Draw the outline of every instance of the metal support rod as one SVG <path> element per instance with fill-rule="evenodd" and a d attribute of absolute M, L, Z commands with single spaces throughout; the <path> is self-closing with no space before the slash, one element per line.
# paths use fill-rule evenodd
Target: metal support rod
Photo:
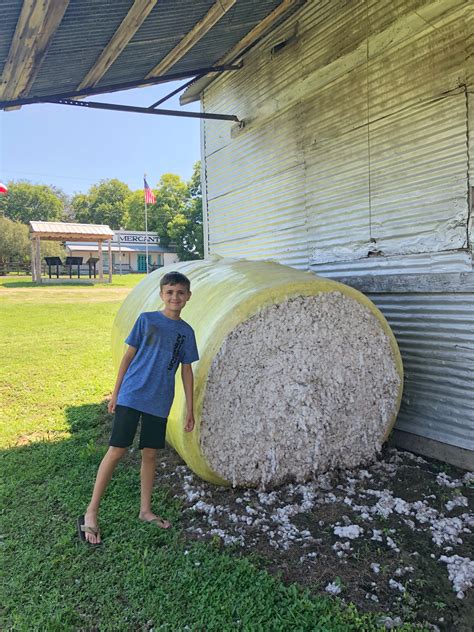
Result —
<path fill-rule="evenodd" d="M 146 267 L 146 274 L 148 275 L 149 271 L 148 252 L 148 222 L 147 207 L 147 203 L 145 199 L 145 245 Z"/>
<path fill-rule="evenodd" d="M 201 68 L 179 73 L 172 73 L 158 77 L 154 77 L 147 79 L 138 79 L 134 81 L 97 87 L 84 88 L 81 90 L 68 91 L 63 93 L 39 96 L 26 97 L 8 101 L 0 101 L 0 110 L 4 108 L 51 101 L 79 97 L 85 97 L 100 94 L 125 90 L 148 85 L 155 85 L 171 81 L 183 79 L 200 74 L 219 73 L 227 71 L 242 69 L 242 63 L 237 64 L 232 64 L 222 65 L 206 68 Z"/>
<path fill-rule="evenodd" d="M 226 120 L 240 123 L 239 119 L 235 115 L 195 112 L 184 112 L 179 110 L 155 109 L 142 107 L 111 104 L 99 102 L 80 101 L 65 99 L 59 100 L 49 100 L 48 103 L 73 106 L 85 108 L 128 112 L 148 114 L 173 116 L 182 117 L 203 119 L 216 120 Z"/>
<path fill-rule="evenodd" d="M 166 101 L 180 92 L 184 90 L 192 84 L 207 75 L 205 74 L 200 74 L 177 88 L 153 104 L 149 106 L 149 110 L 155 108 L 159 105 Z"/>

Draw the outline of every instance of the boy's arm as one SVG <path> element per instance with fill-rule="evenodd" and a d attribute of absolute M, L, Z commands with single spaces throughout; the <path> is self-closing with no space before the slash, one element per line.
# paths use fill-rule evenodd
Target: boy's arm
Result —
<path fill-rule="evenodd" d="M 193 429 L 195 424 L 193 410 L 193 392 L 194 382 L 192 366 L 191 364 L 182 364 L 181 369 L 181 373 L 186 401 L 186 419 L 184 428 L 186 432 L 191 432 Z"/>
<path fill-rule="evenodd" d="M 116 403 L 119 391 L 125 374 L 130 364 L 136 353 L 137 349 L 129 345 L 122 359 L 118 372 L 115 384 L 115 386 L 108 405 L 108 410 L 110 414 L 115 412 Z"/>

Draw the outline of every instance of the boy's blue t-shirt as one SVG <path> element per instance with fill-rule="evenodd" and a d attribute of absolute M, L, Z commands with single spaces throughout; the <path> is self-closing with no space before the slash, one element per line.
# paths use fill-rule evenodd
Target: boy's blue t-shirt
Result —
<path fill-rule="evenodd" d="M 138 349 L 125 374 L 117 400 L 117 404 L 133 408 L 140 411 L 164 418 L 168 416 L 174 397 L 175 374 L 179 364 L 190 364 L 199 359 L 194 332 L 191 326 L 181 319 L 177 320 L 170 319 L 161 312 L 145 312 L 140 315 L 125 342 L 129 345 Z"/>

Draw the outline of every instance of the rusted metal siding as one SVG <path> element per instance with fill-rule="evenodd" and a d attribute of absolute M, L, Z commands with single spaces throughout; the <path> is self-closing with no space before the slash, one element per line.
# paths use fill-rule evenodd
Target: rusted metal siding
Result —
<path fill-rule="evenodd" d="M 404 365 L 405 379 L 403 399 L 396 425 L 397 429 L 474 451 L 474 294 L 465 293 L 421 294 L 368 294 L 384 314 L 392 328 L 400 348 Z"/>
<path fill-rule="evenodd" d="M 310 242 L 310 262 L 312 266 L 329 262 L 366 260 L 368 271 L 372 266 L 367 254 L 374 251 L 384 256 L 450 251 L 467 247 L 466 230 L 469 215 L 467 196 L 468 185 L 467 106 L 465 90 L 460 90 L 436 100 L 411 107 L 370 124 L 370 146 L 368 145 L 367 128 L 360 128 L 329 139 L 319 137 L 318 150 L 307 162 L 308 188 L 308 234 Z M 318 132 L 312 130 L 312 136 L 318 139 Z"/>
<path fill-rule="evenodd" d="M 397 114 L 374 123 L 371 135 L 371 236 L 376 239 L 377 248 L 386 255 L 444 251 L 466 248 L 466 230 L 468 211 L 466 192 L 468 188 L 467 175 L 468 168 L 466 95 L 463 91 L 420 106 L 414 106 Z"/>
<path fill-rule="evenodd" d="M 214 127 L 204 126 L 205 159 L 207 176 L 207 218 L 210 251 L 225 256 L 241 256 L 256 259 L 273 258 L 290 265 L 305 267 L 308 257 L 308 246 L 306 236 L 306 221 L 303 143 L 303 133 L 298 116 L 288 115 L 284 111 L 270 116 L 265 125 L 252 125 L 252 112 L 257 116 L 259 105 L 270 102 L 276 85 L 282 85 L 296 73 L 293 56 L 284 50 L 273 58 L 269 73 L 258 73 L 259 59 L 254 57 L 255 66 L 247 70 L 259 79 L 254 83 L 240 72 L 232 73 L 208 108 L 206 92 L 202 102 L 205 109 L 224 112 L 232 110 L 236 115 L 246 119 L 250 128 L 240 131 L 218 121 Z"/>
<path fill-rule="evenodd" d="M 370 119 L 374 120 L 398 112 L 414 103 L 429 100 L 468 83 L 469 65 L 467 59 L 468 42 L 471 35 L 468 18 L 469 12 L 469 3 L 464 0 L 446 0 L 438 2 L 430 2 L 418 2 L 418 8 L 414 11 L 408 11 L 387 29 L 378 35 L 374 32 L 369 41 L 369 69 Z M 390 13 L 408 3 L 403 0 L 392 3 L 386 1 L 371 3 L 372 8 L 378 11 L 385 10 Z M 371 24 L 374 17 L 369 14 L 369 20 Z M 375 23 L 372 30 L 377 28 Z"/>
<path fill-rule="evenodd" d="M 312 266 L 311 269 L 317 274 L 334 278 L 367 274 L 374 275 L 418 274 L 460 272 L 472 272 L 472 254 L 468 251 L 453 250 L 454 251 L 413 254 L 387 257 L 383 256 L 370 257 L 365 259 L 350 261 L 329 262 Z"/>
<path fill-rule="evenodd" d="M 469 162 L 469 190 L 468 194 L 469 214 L 469 218 L 466 232 L 466 236 L 471 253 L 472 255 L 473 245 L 474 200 L 474 82 L 470 86 L 470 91 L 467 92 L 468 106 L 468 140 Z M 471 46 L 474 46 L 474 37 L 471 38 L 472 42 Z M 474 51 L 471 51 L 472 53 L 471 57 L 474 61 Z M 474 27 L 474 7 L 472 21 Z M 474 71 L 472 71 L 473 79 L 474 81 Z"/>
<path fill-rule="evenodd" d="M 207 221 L 210 248 L 223 256 L 234 256 L 237 251 L 240 256 L 255 259 L 273 258 L 290 265 L 304 267 L 308 256 L 306 234 L 306 217 L 302 133 L 297 116 L 288 116 L 283 112 L 270 119 L 266 125 L 258 125 L 249 133 L 219 123 L 211 129 L 204 125 L 205 158 L 207 177 Z M 231 88 L 224 91 L 220 103 L 212 106 L 226 112 L 231 106 L 238 116 L 268 96 L 274 88 L 273 73 L 265 74 L 263 83 L 249 85 L 243 102 L 239 100 L 230 106 L 228 100 L 232 92 L 241 93 L 245 86 L 238 86 L 243 77 L 236 73 L 229 77 Z M 290 72 L 293 66 L 292 57 L 287 55 L 286 68 L 284 55 L 278 55 L 280 73 Z M 272 148 L 272 160 L 268 160 L 262 148 Z M 203 102 L 206 109 L 206 97 Z"/>
<path fill-rule="evenodd" d="M 311 2 L 257 47 L 245 60 L 245 70 L 218 78 L 204 93 L 203 104 L 207 111 L 232 111 L 245 120 L 248 128 L 237 134 L 227 123 L 204 123 L 208 184 L 209 252 L 233 256 L 278 257 L 278 250 L 293 252 L 293 264 L 317 270 L 332 263 L 347 273 L 356 265 L 360 272 L 371 273 L 375 265 L 369 253 L 398 258 L 398 265 L 412 265 L 412 256 L 424 256 L 428 272 L 433 254 L 467 248 L 468 200 L 468 114 L 465 83 L 469 76 L 466 59 L 468 24 L 465 1 L 341 2 Z M 454 271 L 464 256 L 443 258 L 443 265 Z M 287 38 L 290 44 L 275 56 L 271 47 Z"/>

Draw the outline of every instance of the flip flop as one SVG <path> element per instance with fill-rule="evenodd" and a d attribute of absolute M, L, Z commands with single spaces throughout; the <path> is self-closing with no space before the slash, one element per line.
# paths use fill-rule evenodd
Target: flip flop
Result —
<path fill-rule="evenodd" d="M 160 528 L 165 530 L 170 528 L 173 525 L 167 520 L 162 519 L 160 516 L 156 516 L 156 517 L 150 520 L 139 518 L 141 521 L 150 524 L 155 524 Z"/>
<path fill-rule="evenodd" d="M 77 528 L 79 537 L 81 541 L 91 546 L 101 546 L 102 542 L 93 543 L 87 540 L 85 534 L 88 533 L 92 534 L 96 536 L 99 535 L 100 537 L 100 532 L 99 528 L 91 527 L 85 525 L 85 516 L 81 515 L 77 520 Z"/>

